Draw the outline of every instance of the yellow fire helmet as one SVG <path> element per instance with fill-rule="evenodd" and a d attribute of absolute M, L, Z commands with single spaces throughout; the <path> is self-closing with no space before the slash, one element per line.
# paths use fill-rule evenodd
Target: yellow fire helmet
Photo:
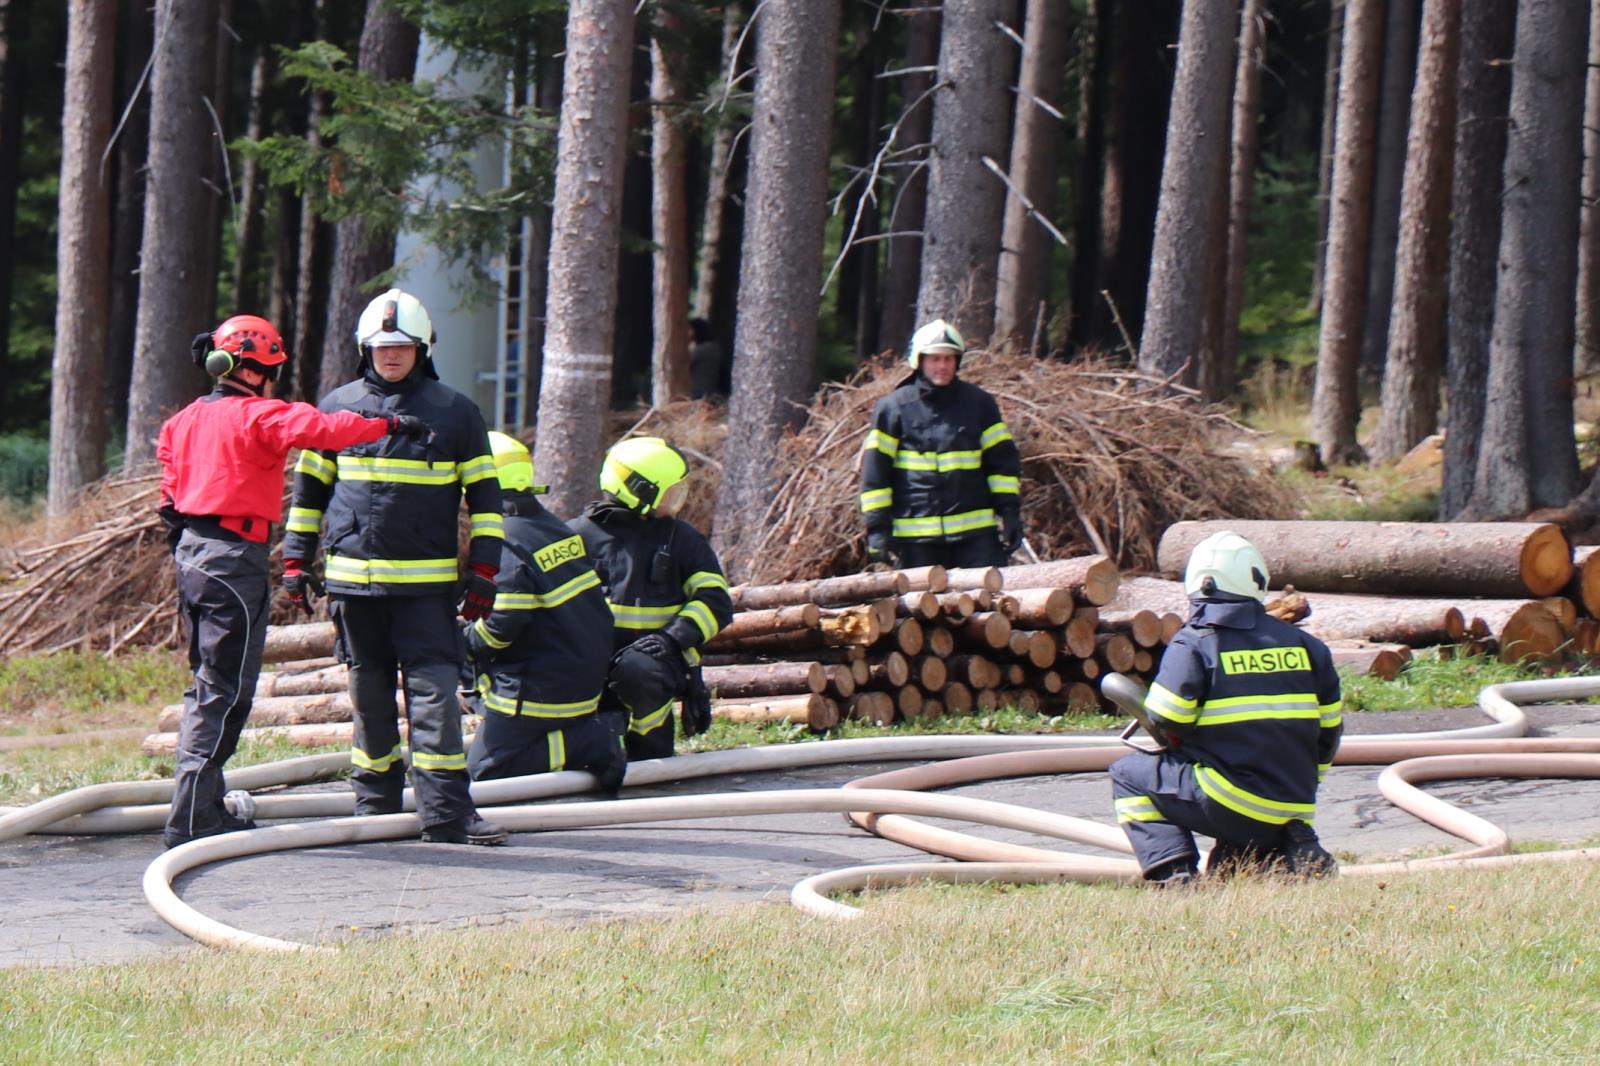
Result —
<path fill-rule="evenodd" d="M 547 492 L 547 486 L 535 484 L 533 462 L 528 447 L 515 437 L 496 431 L 490 431 L 488 435 L 499 481 L 502 491 L 541 494 Z"/>
<path fill-rule="evenodd" d="M 607 452 L 600 475 L 600 488 L 640 514 L 654 514 L 670 517 L 680 508 L 686 495 L 687 462 L 682 453 L 659 437 L 632 437 L 620 441 Z"/>
<path fill-rule="evenodd" d="M 922 354 L 932 352 L 949 352 L 955 354 L 959 360 L 965 349 L 964 338 L 954 325 L 942 319 L 936 319 L 919 328 L 913 335 L 908 351 L 908 363 L 914 369 L 919 368 Z"/>

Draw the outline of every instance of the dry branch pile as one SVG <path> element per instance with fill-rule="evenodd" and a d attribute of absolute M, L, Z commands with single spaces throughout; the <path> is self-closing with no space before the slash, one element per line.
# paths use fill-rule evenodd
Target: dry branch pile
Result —
<path fill-rule="evenodd" d="M 1134 570 L 1153 569 L 1160 530 L 1177 520 L 1210 517 L 1274 517 L 1294 512 L 1294 504 L 1281 486 L 1240 461 L 1218 454 L 1223 440 L 1247 432 L 1223 412 L 1108 361 L 1064 362 L 974 351 L 963 362 L 961 377 L 994 393 L 1023 456 L 1023 507 L 1030 544 L 1041 558 L 1065 558 L 1092 552 L 1109 555 L 1118 566 Z M 863 562 L 864 531 L 858 510 L 858 454 L 876 402 L 906 378 L 905 363 L 883 359 L 870 363 L 845 383 L 824 386 L 799 432 L 784 441 L 783 467 L 788 473 L 769 504 L 745 517 L 763 529 L 747 578 L 754 582 L 785 581 L 858 570 Z"/>

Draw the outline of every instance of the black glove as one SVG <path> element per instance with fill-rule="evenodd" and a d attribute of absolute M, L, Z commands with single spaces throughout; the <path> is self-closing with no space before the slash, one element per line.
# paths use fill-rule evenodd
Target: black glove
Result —
<path fill-rule="evenodd" d="M 386 414 L 381 416 L 386 421 L 389 434 L 412 439 L 426 441 L 432 438 L 432 430 L 424 421 L 414 416 L 403 414 Z"/>
<path fill-rule="evenodd" d="M 693 672 L 689 685 L 681 703 L 680 722 L 682 735 L 687 738 L 704 733 L 711 727 L 711 701 L 709 689 L 704 682 L 701 672 L 697 667 Z"/>
<path fill-rule="evenodd" d="M 655 631 L 642 636 L 631 645 L 634 649 L 655 659 L 667 662 L 682 662 L 682 652 L 677 640 L 665 631 Z"/>
<path fill-rule="evenodd" d="M 493 609 L 496 595 L 495 569 L 485 564 L 473 563 L 469 574 L 463 584 L 458 603 L 459 614 L 462 619 L 473 621 L 488 616 Z"/>
<path fill-rule="evenodd" d="M 890 529 L 883 527 L 869 529 L 867 536 L 866 549 L 866 558 L 869 563 L 890 563 L 892 541 Z"/>
<path fill-rule="evenodd" d="M 165 503 L 157 509 L 165 530 L 165 540 L 170 552 L 175 552 L 185 526 L 184 518 L 171 503 Z"/>
<path fill-rule="evenodd" d="M 312 573 L 301 570 L 301 561 L 297 559 L 285 559 L 282 586 L 291 603 L 300 608 L 308 617 L 313 614 L 317 597 L 325 595 L 325 589 L 321 581 Z"/>
<path fill-rule="evenodd" d="M 1007 557 L 1018 550 L 1023 542 L 1024 530 L 1019 510 L 1007 509 L 1000 514 L 1000 522 L 999 539 L 1001 546 Z"/>

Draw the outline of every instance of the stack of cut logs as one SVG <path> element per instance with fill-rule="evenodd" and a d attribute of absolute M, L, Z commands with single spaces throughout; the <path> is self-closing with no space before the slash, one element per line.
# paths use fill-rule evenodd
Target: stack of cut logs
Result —
<path fill-rule="evenodd" d="M 1091 556 L 1024 566 L 949 570 L 938 566 L 733 589 L 735 617 L 705 649 L 704 669 L 715 716 L 741 722 L 795 721 L 820 732 L 848 717 L 877 723 L 984 712 L 1007 705 L 1049 714 L 1099 710 L 1098 678 L 1109 670 L 1149 679 L 1164 646 L 1182 625 L 1182 609 L 1152 611 L 1117 599 L 1121 576 L 1108 558 Z M 349 737 L 351 710 L 345 690 L 345 670 L 330 659 L 334 632 L 327 622 L 270 629 L 264 658 L 272 665 L 260 680 L 250 722 L 253 734 L 281 736 L 310 745 L 342 742 Z M 182 707 L 166 707 L 145 749 L 153 754 L 172 751 Z"/>

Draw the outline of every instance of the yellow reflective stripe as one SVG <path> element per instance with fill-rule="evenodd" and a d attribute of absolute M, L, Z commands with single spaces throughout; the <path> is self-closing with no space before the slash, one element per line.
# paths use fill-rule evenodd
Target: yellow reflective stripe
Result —
<path fill-rule="evenodd" d="M 701 601 L 692 601 L 685 606 L 680 615 L 691 619 L 701 631 L 705 640 L 709 641 L 720 628 L 709 607 Z"/>
<path fill-rule="evenodd" d="M 1303 820 L 1310 823 L 1315 805 L 1271 800 L 1252 793 L 1234 784 L 1223 775 L 1211 767 L 1197 764 L 1194 769 L 1195 779 L 1205 793 L 1216 802 L 1246 817 L 1271 824 L 1283 824 L 1291 820 Z"/>
<path fill-rule="evenodd" d="M 1114 803 L 1115 812 L 1119 823 L 1131 821 L 1160 821 L 1164 819 L 1160 812 L 1156 809 L 1152 799 L 1147 796 L 1117 798 Z"/>
<path fill-rule="evenodd" d="M 486 709 L 502 715 L 542 718 L 577 718 L 598 710 L 599 695 L 583 700 L 559 703 L 550 703 L 510 697 L 495 692 L 485 683 L 480 683 L 479 694 Z"/>
<path fill-rule="evenodd" d="M 1197 717 L 1197 701 L 1183 698 L 1161 685 L 1153 683 L 1148 691 L 1145 703 L 1146 709 L 1162 717 L 1181 724 L 1194 723 Z"/>
<path fill-rule="evenodd" d="M 1016 477 L 1007 475 L 991 475 L 987 477 L 988 490 L 994 494 L 1020 494 L 1020 479 Z"/>
<path fill-rule="evenodd" d="M 1000 443 L 1014 439 L 1005 423 L 1001 421 L 994 424 L 984 430 L 980 437 L 980 449 L 986 450 Z"/>
<path fill-rule="evenodd" d="M 285 529 L 292 532 L 315 533 L 319 532 L 324 511 L 317 509 L 293 506 L 289 510 Z"/>
<path fill-rule="evenodd" d="M 473 623 L 473 628 L 479 638 L 488 646 L 497 650 L 503 649 L 509 646 L 510 641 L 497 639 L 488 628 L 485 620 L 480 618 Z M 501 609 L 498 595 L 495 604 L 495 609 Z"/>
<path fill-rule="evenodd" d="M 1289 693 L 1269 696 L 1236 697 L 1206 701 L 1199 711 L 1199 726 L 1228 724 L 1254 720 L 1320 719 L 1321 715 L 1314 694 Z"/>
<path fill-rule="evenodd" d="M 402 761 L 402 746 L 397 743 L 389 754 L 382 756 L 374 756 L 358 748 L 352 747 L 351 752 L 351 760 L 353 767 L 382 773 Z"/>
<path fill-rule="evenodd" d="M 1342 724 L 1342 699 L 1329 704 L 1319 704 L 1320 721 L 1323 728 L 1332 728 Z"/>
<path fill-rule="evenodd" d="M 494 602 L 494 610 L 503 611 L 521 611 L 538 609 L 544 606 L 539 595 L 533 593 L 497 592 Z"/>
<path fill-rule="evenodd" d="M 1324 780 L 1331 767 L 1332 763 L 1319 763 L 1317 769 L 1317 778 L 1319 783 Z"/>
<path fill-rule="evenodd" d="M 702 658 L 698 649 L 691 647 L 683 650 L 682 655 L 687 665 L 691 668 L 700 664 Z"/>
<path fill-rule="evenodd" d="M 944 535 L 950 536 L 986 528 L 992 528 L 997 524 L 994 511 L 988 508 L 954 515 L 893 518 L 892 530 L 895 537 L 924 537 Z"/>
<path fill-rule="evenodd" d="M 563 769 L 566 764 L 566 752 L 564 734 L 561 730 L 552 730 L 547 734 L 548 754 L 548 767 L 550 771 L 557 771 Z"/>
<path fill-rule="evenodd" d="M 413 768 L 430 771 L 442 771 L 465 770 L 467 765 L 465 753 L 443 754 L 419 752 L 414 751 L 412 757 Z"/>
<path fill-rule="evenodd" d="M 926 452 L 902 451 L 895 457 L 895 469 L 946 472 L 957 470 L 977 469 L 981 467 L 981 452 L 976 450 L 959 450 L 944 452 Z"/>
<path fill-rule="evenodd" d="M 690 575 L 684 582 L 682 587 L 685 594 L 691 596 L 700 589 L 707 588 L 718 588 L 726 590 L 730 588 L 725 577 L 720 573 L 709 571 L 699 571 Z"/>
<path fill-rule="evenodd" d="M 484 536 L 498 538 L 504 538 L 503 516 L 496 512 L 475 512 L 470 514 L 470 537 Z"/>
<path fill-rule="evenodd" d="M 456 484 L 457 479 L 455 463 L 340 454 L 337 458 L 337 471 L 339 479 L 353 481 L 366 481 L 439 486 Z"/>
<path fill-rule="evenodd" d="M 600 579 L 594 571 L 588 571 L 566 582 L 541 596 L 542 605 L 547 608 L 557 607 L 569 601 L 583 592 L 601 585 Z"/>
<path fill-rule="evenodd" d="M 464 485 L 471 485 L 488 478 L 497 477 L 497 472 L 492 455 L 481 455 L 463 463 L 457 464 L 453 469 L 459 472 L 459 480 Z"/>
<path fill-rule="evenodd" d="M 326 580 L 349 584 L 412 584 L 454 582 L 457 572 L 456 559 L 382 560 L 367 560 L 331 555 L 327 559 Z"/>
<path fill-rule="evenodd" d="M 892 506 L 892 488 L 882 488 L 863 492 L 860 495 L 860 508 L 864 513 L 885 508 Z"/>
<path fill-rule="evenodd" d="M 659 629 L 672 621 L 684 607 L 682 603 L 658 606 L 632 606 L 608 602 L 613 614 L 614 625 L 619 628 L 630 629 Z"/>
<path fill-rule="evenodd" d="M 295 468 L 296 473 L 305 473 L 328 485 L 333 484 L 338 469 L 316 450 L 307 449 L 302 451 L 297 461 Z"/>
<path fill-rule="evenodd" d="M 629 726 L 629 732 L 642 735 L 650 732 L 660 727 L 669 720 L 670 713 L 674 705 L 674 701 L 670 700 L 661 707 L 645 716 L 633 718 Z"/>
<path fill-rule="evenodd" d="M 873 429 L 867 435 L 863 442 L 862 451 L 877 450 L 892 459 L 897 455 L 900 443 L 898 439 L 880 430 Z"/>

